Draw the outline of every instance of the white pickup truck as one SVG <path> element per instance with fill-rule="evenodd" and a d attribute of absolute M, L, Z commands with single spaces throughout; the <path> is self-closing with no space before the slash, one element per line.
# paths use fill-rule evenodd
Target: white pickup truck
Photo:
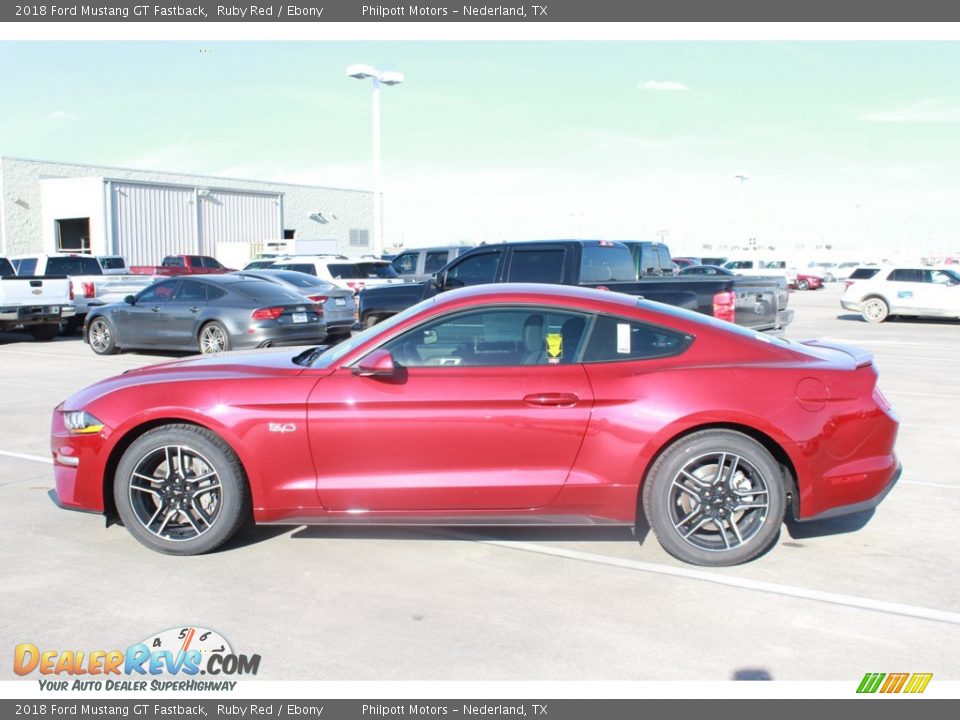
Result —
<path fill-rule="evenodd" d="M 37 340 L 50 340 L 58 334 L 62 321 L 70 321 L 74 316 L 75 311 L 71 303 L 70 281 L 65 277 L 17 277 L 9 260 L 0 257 L 0 330 L 11 330 L 21 324 Z"/>
<path fill-rule="evenodd" d="M 33 254 L 10 257 L 11 262 L 18 276 L 38 275 L 67 276 L 72 284 L 75 310 L 75 316 L 66 323 L 66 334 L 73 334 L 81 328 L 85 317 L 90 308 L 121 301 L 128 295 L 135 295 L 157 280 L 152 276 L 106 274 L 100 262 L 95 256 L 75 254 Z"/>

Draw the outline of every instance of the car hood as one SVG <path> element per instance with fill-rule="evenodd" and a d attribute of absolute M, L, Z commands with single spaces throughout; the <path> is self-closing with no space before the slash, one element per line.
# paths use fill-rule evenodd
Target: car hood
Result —
<path fill-rule="evenodd" d="M 64 410 L 83 409 L 95 400 L 118 390 L 155 383 L 220 380 L 275 377 L 297 377 L 307 369 L 293 361 L 304 350 L 303 346 L 292 348 L 246 350 L 226 352 L 213 355 L 198 355 L 130 370 L 87 387 L 70 397 L 64 404 Z M 310 369 L 312 373 L 318 377 L 329 374 L 332 370 Z"/>

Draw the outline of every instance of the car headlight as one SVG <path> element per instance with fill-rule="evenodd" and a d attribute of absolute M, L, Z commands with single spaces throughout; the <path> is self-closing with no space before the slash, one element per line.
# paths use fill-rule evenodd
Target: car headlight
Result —
<path fill-rule="evenodd" d="M 89 412 L 81 410 L 82 411 L 67 411 L 63 413 L 65 426 L 73 433 L 82 434 L 90 434 L 99 433 L 104 427 L 103 423 L 100 421 Z"/>

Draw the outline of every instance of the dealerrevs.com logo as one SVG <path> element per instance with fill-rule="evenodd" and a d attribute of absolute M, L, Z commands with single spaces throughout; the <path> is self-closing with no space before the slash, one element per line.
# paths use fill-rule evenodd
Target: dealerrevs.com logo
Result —
<path fill-rule="evenodd" d="M 215 631 L 200 627 L 180 627 L 159 632 L 122 650 L 46 650 L 32 643 L 17 644 L 14 654 L 14 672 L 22 677 L 37 674 L 41 690 L 58 691 L 74 690 L 141 691 L 148 690 L 200 691 L 233 690 L 237 681 L 224 678 L 256 675 L 259 669 L 261 655 L 237 654 L 226 639 Z"/>
<path fill-rule="evenodd" d="M 866 673 L 857 689 L 857 694 L 871 694 L 875 693 L 892 694 L 900 693 L 915 694 L 923 693 L 933 676 L 933 673 Z"/>

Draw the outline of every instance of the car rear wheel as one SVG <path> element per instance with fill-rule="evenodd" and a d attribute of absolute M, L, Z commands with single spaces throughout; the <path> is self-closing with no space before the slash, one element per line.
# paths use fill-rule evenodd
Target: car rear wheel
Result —
<path fill-rule="evenodd" d="M 376 315 L 368 315 L 363 322 L 363 328 L 368 329 L 374 326 L 380 321 L 380 317 Z"/>
<path fill-rule="evenodd" d="M 881 323 L 888 319 L 889 315 L 889 307 L 883 299 L 879 298 L 871 298 L 863 302 L 862 309 L 862 316 L 867 322 L 874 323 Z"/>
<path fill-rule="evenodd" d="M 87 331 L 87 340 L 92 350 L 99 355 L 110 355 L 117 351 L 116 339 L 112 328 L 108 322 L 102 317 L 96 317 L 90 324 Z"/>
<path fill-rule="evenodd" d="M 35 340 L 42 341 L 47 341 L 51 340 L 58 335 L 60 331 L 59 324 L 39 324 L 37 325 L 32 325 L 27 328 L 29 333 Z"/>
<path fill-rule="evenodd" d="M 760 443 L 738 432 L 727 430 L 707 430 L 692 434 L 674 443 L 661 455 L 652 468 L 643 489 L 643 505 L 646 516 L 662 547 L 673 556 L 687 563 L 709 566 L 728 566 L 747 562 L 766 552 L 778 539 L 784 514 L 785 494 L 780 467 L 771 455 Z"/>
<path fill-rule="evenodd" d="M 174 555 L 196 555 L 214 550 L 234 535 L 250 514 L 250 497 L 245 475 L 239 460 L 227 443 L 213 432 L 193 425 L 177 424 L 163 426 L 150 430 L 132 443 L 121 459 L 114 478 L 114 500 L 121 519 L 128 530 L 139 542 L 156 551 Z"/>
<path fill-rule="evenodd" d="M 224 325 L 217 321 L 213 321 L 203 326 L 199 335 L 199 351 L 204 354 L 209 354 L 227 351 L 230 349 L 230 338 Z"/>
<path fill-rule="evenodd" d="M 800 279 L 802 280 L 798 280 L 797 285 L 798 290 L 804 291 L 809 290 L 809 281 Z"/>

